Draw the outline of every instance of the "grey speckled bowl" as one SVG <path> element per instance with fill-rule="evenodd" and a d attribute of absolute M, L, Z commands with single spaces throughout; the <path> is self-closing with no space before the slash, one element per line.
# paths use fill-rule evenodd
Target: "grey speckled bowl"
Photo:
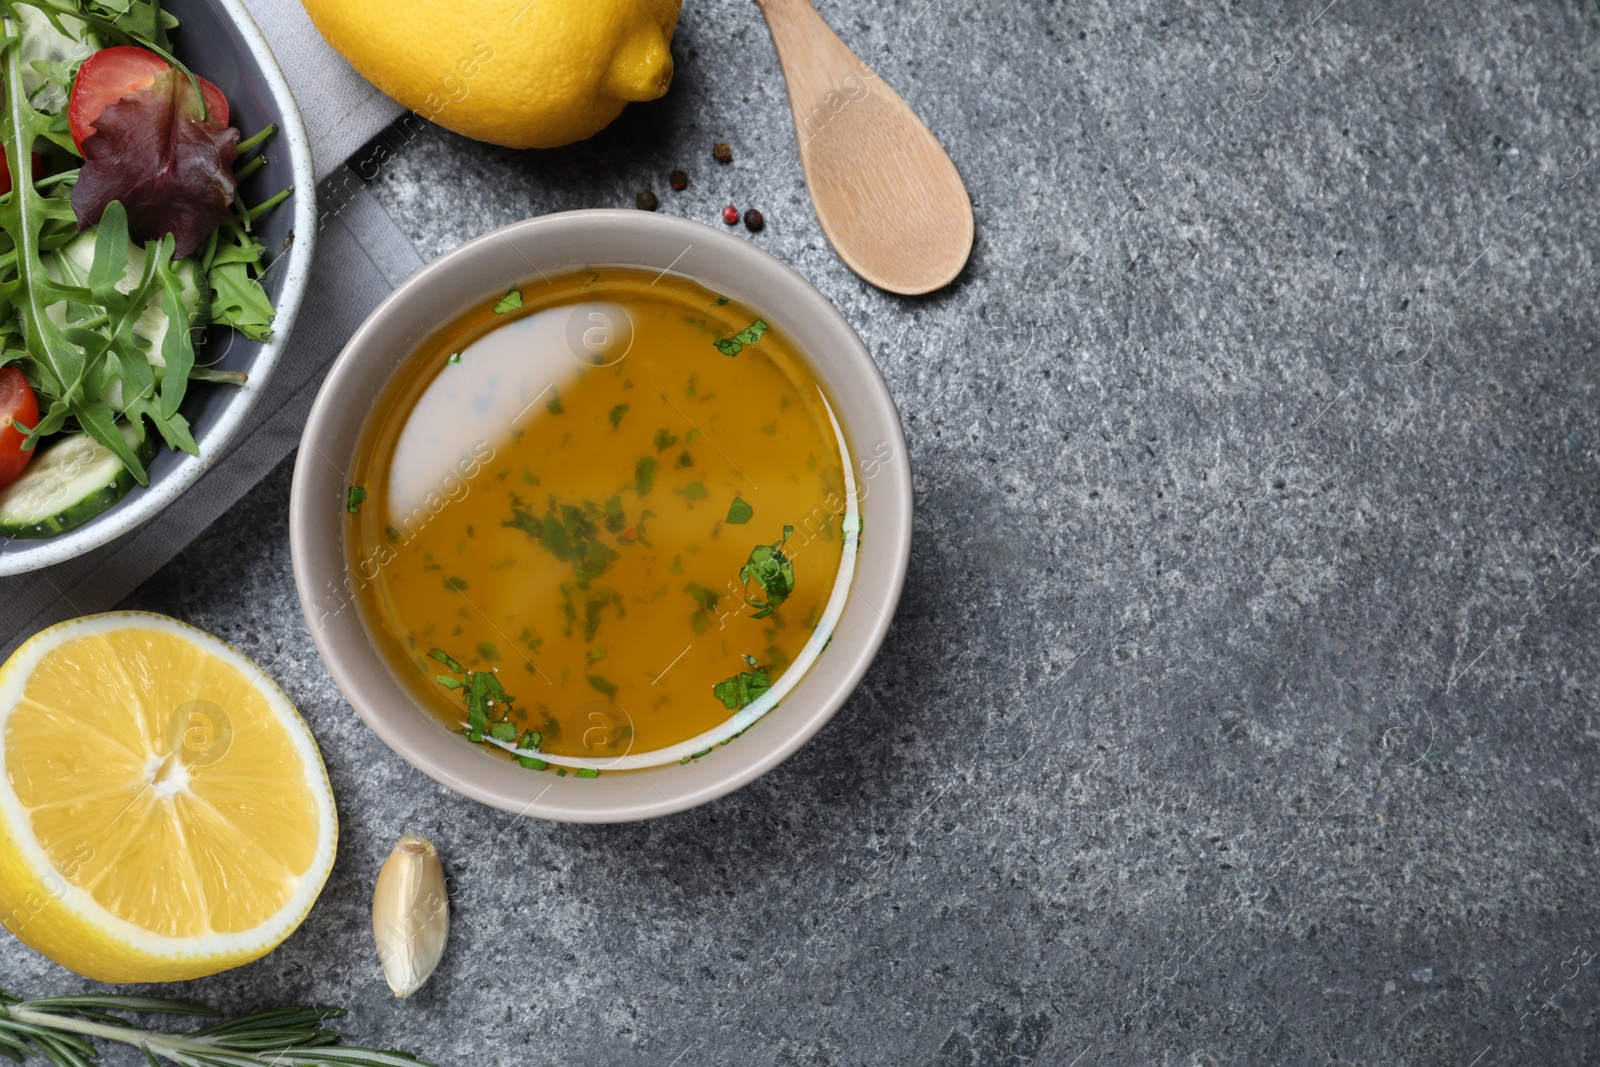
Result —
<path fill-rule="evenodd" d="M 246 137 L 275 122 L 280 131 L 266 149 L 266 164 L 241 186 L 245 201 L 254 204 L 291 185 L 296 195 L 256 223 L 270 265 L 262 281 L 276 309 L 273 335 L 264 343 L 253 342 L 229 329 L 212 328 L 199 358 L 222 369 L 245 371 L 250 379 L 243 387 L 197 384 L 182 407 L 200 451 L 198 457 L 163 449 L 150 467 L 150 485 L 134 489 L 114 507 L 76 529 L 46 540 L 0 540 L 0 576 L 29 572 L 73 558 L 137 528 L 179 497 L 227 447 L 258 401 L 285 346 L 309 279 L 316 230 L 315 181 L 310 143 L 288 85 L 262 35 L 240 0 L 166 0 L 163 6 L 181 20 L 174 38 L 175 53 L 197 72 L 217 84 L 229 99 L 232 122 Z"/>
<path fill-rule="evenodd" d="M 795 272 L 750 242 L 697 223 L 633 210 L 592 210 L 551 215 L 506 227 L 454 249 L 409 278 L 374 311 L 335 362 L 307 423 L 295 470 L 291 504 L 291 538 L 296 584 L 313 637 L 336 683 L 366 723 L 400 756 L 452 790 L 511 812 L 562 821 L 619 822 L 661 816 L 706 802 L 749 782 L 790 756 L 827 722 L 860 681 L 889 629 L 907 569 L 912 529 L 912 490 L 905 444 L 896 409 L 875 364 L 853 329 L 825 297 Z M 441 325 L 531 279 L 599 267 L 632 267 L 677 273 L 753 308 L 793 341 L 818 375 L 849 449 L 863 532 L 832 640 L 779 703 L 736 739 L 689 761 L 632 770 L 603 770 L 596 779 L 529 770 L 452 732 L 418 703 L 390 672 L 348 591 L 346 492 L 366 413 L 399 367 Z"/>

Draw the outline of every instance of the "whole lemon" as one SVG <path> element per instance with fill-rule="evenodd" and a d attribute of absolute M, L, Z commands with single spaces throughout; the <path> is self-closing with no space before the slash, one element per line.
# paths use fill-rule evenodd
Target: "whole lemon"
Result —
<path fill-rule="evenodd" d="M 325 39 L 380 90 L 410 110 L 468 137 L 510 147 L 555 147 L 590 137 L 615 119 L 627 102 L 657 99 L 669 86 L 674 66 L 669 47 L 682 0 L 364 0 L 302 0 L 305 9 Z"/>

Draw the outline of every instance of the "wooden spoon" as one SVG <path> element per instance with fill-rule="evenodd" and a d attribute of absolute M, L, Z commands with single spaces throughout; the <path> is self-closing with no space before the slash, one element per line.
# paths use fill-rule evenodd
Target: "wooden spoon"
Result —
<path fill-rule="evenodd" d="M 804 173 L 821 227 L 842 260 L 867 282 L 891 292 L 912 295 L 936 290 L 956 278 L 969 257 L 975 231 L 971 201 L 958 172 L 937 139 L 903 100 L 829 28 L 808 0 L 758 0 L 772 35 L 786 79 Z"/>

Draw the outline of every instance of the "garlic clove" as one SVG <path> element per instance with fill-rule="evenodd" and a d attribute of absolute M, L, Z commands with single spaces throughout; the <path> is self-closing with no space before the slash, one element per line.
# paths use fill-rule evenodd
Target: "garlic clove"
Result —
<path fill-rule="evenodd" d="M 442 958 L 449 931 L 449 907 L 442 865 L 433 843 L 412 833 L 402 836 L 380 870 L 374 893 L 372 913 L 373 931 L 379 959 L 387 981 L 397 998 L 407 998 L 427 981 Z"/>

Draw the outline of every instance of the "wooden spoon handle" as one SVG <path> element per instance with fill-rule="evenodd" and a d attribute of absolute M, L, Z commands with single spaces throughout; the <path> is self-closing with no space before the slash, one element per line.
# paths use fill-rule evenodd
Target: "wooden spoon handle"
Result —
<path fill-rule="evenodd" d="M 785 74 L 802 164 L 819 222 L 841 259 L 870 283 L 905 295 L 931 291 L 953 281 L 970 253 L 974 228 L 971 202 L 959 174 L 940 143 L 906 103 L 842 42 L 807 0 L 758 0 L 771 32 Z"/>

